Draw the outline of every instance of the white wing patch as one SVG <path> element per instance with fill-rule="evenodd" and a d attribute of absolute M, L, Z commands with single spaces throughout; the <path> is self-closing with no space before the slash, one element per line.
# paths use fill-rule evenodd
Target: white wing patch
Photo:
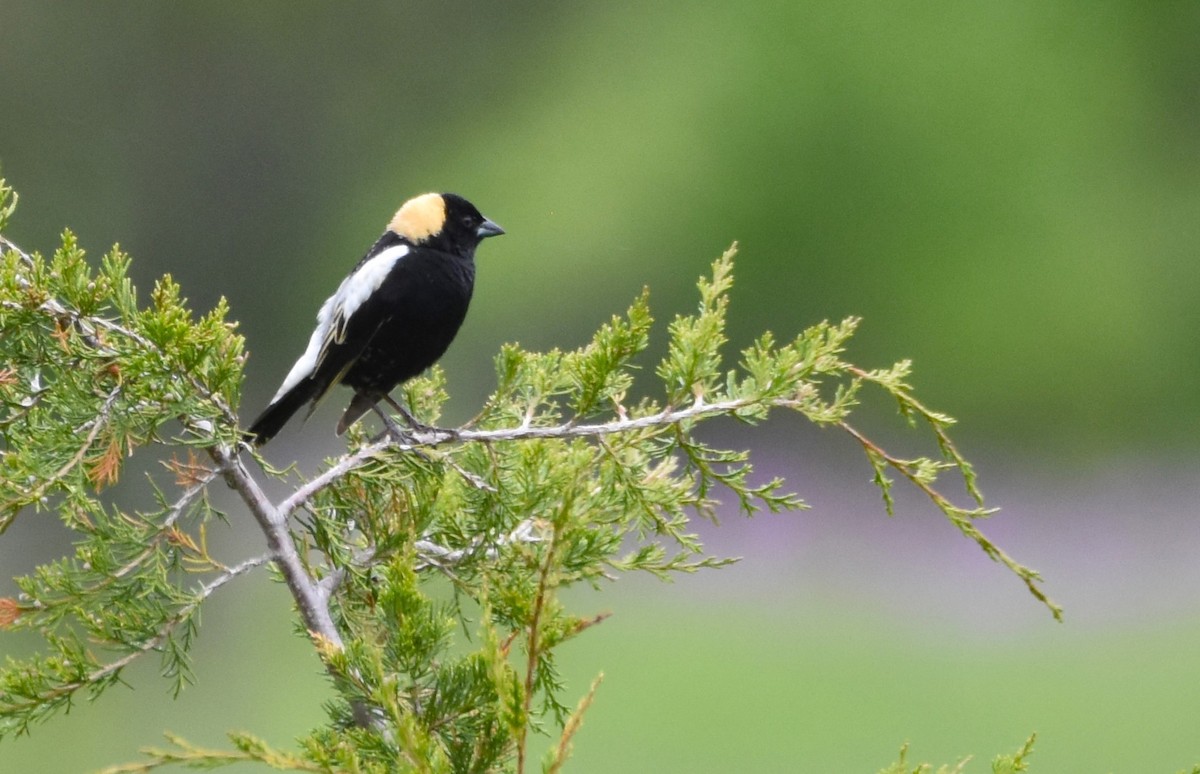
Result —
<path fill-rule="evenodd" d="M 317 316 L 317 325 L 302 356 L 295 363 L 272 400 L 272 405 L 304 379 L 313 374 L 319 367 L 331 344 L 344 341 L 348 321 L 356 310 L 378 289 L 397 261 L 409 253 L 410 249 L 408 245 L 397 245 L 386 249 L 368 260 L 342 281 L 336 292 L 322 304 Z"/>

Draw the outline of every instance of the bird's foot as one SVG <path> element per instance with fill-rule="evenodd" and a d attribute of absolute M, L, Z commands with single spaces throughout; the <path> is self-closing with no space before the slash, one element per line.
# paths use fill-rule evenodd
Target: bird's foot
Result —
<path fill-rule="evenodd" d="M 433 434 L 434 433 L 440 434 L 445 432 L 444 430 L 421 422 L 414 417 L 408 409 L 388 395 L 384 395 L 383 400 L 389 404 L 404 420 L 412 431 L 419 433 Z"/>
<path fill-rule="evenodd" d="M 438 431 L 438 428 L 421 422 L 405 409 L 398 406 L 401 415 L 411 430 L 421 433 L 429 433 Z"/>
<path fill-rule="evenodd" d="M 395 442 L 401 444 L 410 444 L 414 441 L 413 434 L 413 430 L 417 428 L 409 429 L 404 428 L 397 424 L 393 418 L 385 412 L 374 406 L 373 408 L 384 424 L 385 428 L 384 430 L 371 438 L 371 443 L 377 443 L 385 439 L 390 439 Z"/>

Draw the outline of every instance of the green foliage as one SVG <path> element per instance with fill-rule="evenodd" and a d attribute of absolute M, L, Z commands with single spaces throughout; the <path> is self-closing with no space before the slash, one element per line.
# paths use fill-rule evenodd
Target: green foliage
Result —
<path fill-rule="evenodd" d="M 169 750 L 146 750 L 148 761 L 110 771 L 144 771 L 175 762 L 207 767 L 248 760 L 295 771 L 525 771 L 531 733 L 554 737 L 542 770 L 560 770 L 600 681 L 577 701 L 559 676 L 559 647 L 604 620 L 607 614 L 571 612 L 560 593 L 575 584 L 599 585 L 632 570 L 664 577 L 731 562 L 708 554 L 689 526 L 692 517 L 715 518 L 718 496 L 733 497 L 746 515 L 804 507 L 780 480 L 756 480 L 747 453 L 698 438 L 697 427 L 718 416 L 759 424 L 774 411 L 795 411 L 817 425 L 841 428 L 862 444 L 890 511 L 890 472 L 923 490 L 958 530 L 1011 569 L 1058 615 L 1038 587 L 1036 573 L 1016 563 L 978 531 L 975 521 L 988 515 L 971 469 L 946 435 L 952 419 L 927 409 L 912 396 L 907 362 L 876 371 L 861 370 L 841 357 L 859 320 L 817 324 L 782 344 L 764 333 L 728 369 L 723 348 L 735 249 L 729 249 L 699 282 L 700 306 L 668 325 L 669 346 L 650 383 L 637 379 L 653 325 L 646 291 L 578 350 L 537 353 L 506 345 L 496 358 L 497 386 L 475 418 L 460 427 L 416 429 L 408 437 L 371 441 L 360 427 L 350 433 L 350 450 L 273 503 L 246 466 L 256 460 L 267 476 L 287 479 L 241 440 L 237 417 L 243 343 L 226 320 L 225 303 L 197 320 L 169 277 L 158 283 L 143 309 L 127 279 L 128 258 L 115 249 L 93 270 L 70 232 L 49 261 L 7 243 L 0 268 L 0 438 L 3 442 L 0 526 L 34 511 L 53 511 L 75 535 L 75 553 L 18 580 L 21 597 L 0 601 L 0 628 L 37 632 L 43 644 L 39 654 L 0 669 L 0 737 L 25 731 L 82 695 L 97 697 L 140 655 L 156 651 L 177 691 L 189 678 L 187 655 L 204 599 L 239 576 L 272 561 L 295 599 L 302 629 L 318 651 L 330 677 L 329 723 L 301 740 L 297 753 L 281 753 L 245 733 L 231 736 L 234 752 L 203 750 L 172 736 Z M 931 430 L 940 458 L 895 458 L 848 423 L 866 384 L 896 399 L 904 417 Z M 209 553 L 205 537 L 217 514 L 207 499 L 207 485 L 219 476 L 238 493 L 263 531 L 266 554 L 231 566 Z M 146 480 L 156 507 L 129 511 L 109 489 L 121 476 L 125 459 L 152 443 L 175 451 L 163 463 L 175 481 Z M 443 373 L 437 369 L 403 387 L 405 400 L 423 423 L 435 423 L 448 396 Z M 943 471 L 957 472 L 976 506 L 959 507 L 934 487 Z M 12 212 L 7 192 L 0 199 L 0 218 Z M 1027 748 L 1005 769 L 1017 772 Z"/>
<path fill-rule="evenodd" d="M 336 757 L 328 762 L 335 765 L 323 765 L 324 762 L 311 762 L 299 756 L 275 750 L 263 741 L 248 734 L 232 733 L 228 736 L 235 749 L 231 751 L 205 749 L 191 744 L 181 737 L 168 733 L 166 737 L 171 746 L 167 749 L 159 748 L 147 748 L 143 751 L 152 761 L 115 766 L 103 769 L 99 774 L 138 774 L 168 765 L 176 764 L 187 765 L 193 768 L 212 769 L 241 762 L 261 763 L 273 769 L 294 771 L 325 772 L 339 770 Z"/>
<path fill-rule="evenodd" d="M 129 259 L 114 247 L 94 272 L 69 231 L 50 260 L 22 253 L 4 241 L 0 272 L 0 532 L 23 511 L 52 510 L 76 536 L 75 553 L 17 580 L 22 598 L 4 601 L 6 628 L 40 632 L 46 646 L 42 654 L 21 662 L 11 661 L 0 675 L 0 734 L 27 731 L 28 725 L 68 706 L 81 688 L 93 697 L 119 679 L 120 668 L 135 656 L 153 650 L 161 653 L 164 674 L 179 688 L 189 677 L 186 655 L 205 588 L 189 588 L 190 575 L 229 571 L 205 551 L 203 525 L 214 515 L 201 487 L 212 475 L 189 458 L 169 462 L 181 491 L 170 497 L 151 480 L 156 507 L 132 512 L 103 500 L 100 493 L 118 480 L 127 457 L 147 444 L 166 441 L 175 446 L 229 443 L 238 437 L 231 406 L 236 405 L 241 379 L 242 342 L 225 319 L 225 304 L 197 320 L 186 310 L 177 288 L 166 278 L 156 287 L 151 307 L 139 310 L 126 272 Z M 0 214 L 10 215 L 15 198 L 6 187 L 0 195 Z M 186 522 L 194 529 L 191 535 L 178 527 Z"/>

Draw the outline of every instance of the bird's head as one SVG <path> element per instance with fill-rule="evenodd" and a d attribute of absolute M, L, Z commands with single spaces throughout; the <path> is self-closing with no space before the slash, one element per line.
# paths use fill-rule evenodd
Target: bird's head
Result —
<path fill-rule="evenodd" d="M 472 256 L 476 247 L 485 238 L 502 234 L 504 230 L 495 223 L 482 215 L 475 206 L 459 195 L 448 193 L 428 193 L 414 197 L 403 204 L 389 223 L 388 229 L 415 245 L 427 246 L 468 257 Z"/>

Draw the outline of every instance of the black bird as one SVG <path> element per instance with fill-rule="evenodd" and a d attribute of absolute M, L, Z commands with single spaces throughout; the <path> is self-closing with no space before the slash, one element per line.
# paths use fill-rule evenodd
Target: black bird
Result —
<path fill-rule="evenodd" d="M 395 214 L 384 233 L 318 311 L 316 328 L 304 353 L 294 365 L 271 402 L 249 429 L 257 446 L 268 442 L 301 406 L 310 402 L 309 416 L 326 393 L 338 383 L 351 387 L 355 394 L 337 426 L 338 436 L 382 399 L 390 402 L 389 391 L 433 365 L 445 352 L 465 318 L 473 290 L 475 271 L 474 252 L 483 239 L 505 233 L 497 224 L 484 217 L 470 202 L 454 194 L 428 193 L 410 199 Z"/>

